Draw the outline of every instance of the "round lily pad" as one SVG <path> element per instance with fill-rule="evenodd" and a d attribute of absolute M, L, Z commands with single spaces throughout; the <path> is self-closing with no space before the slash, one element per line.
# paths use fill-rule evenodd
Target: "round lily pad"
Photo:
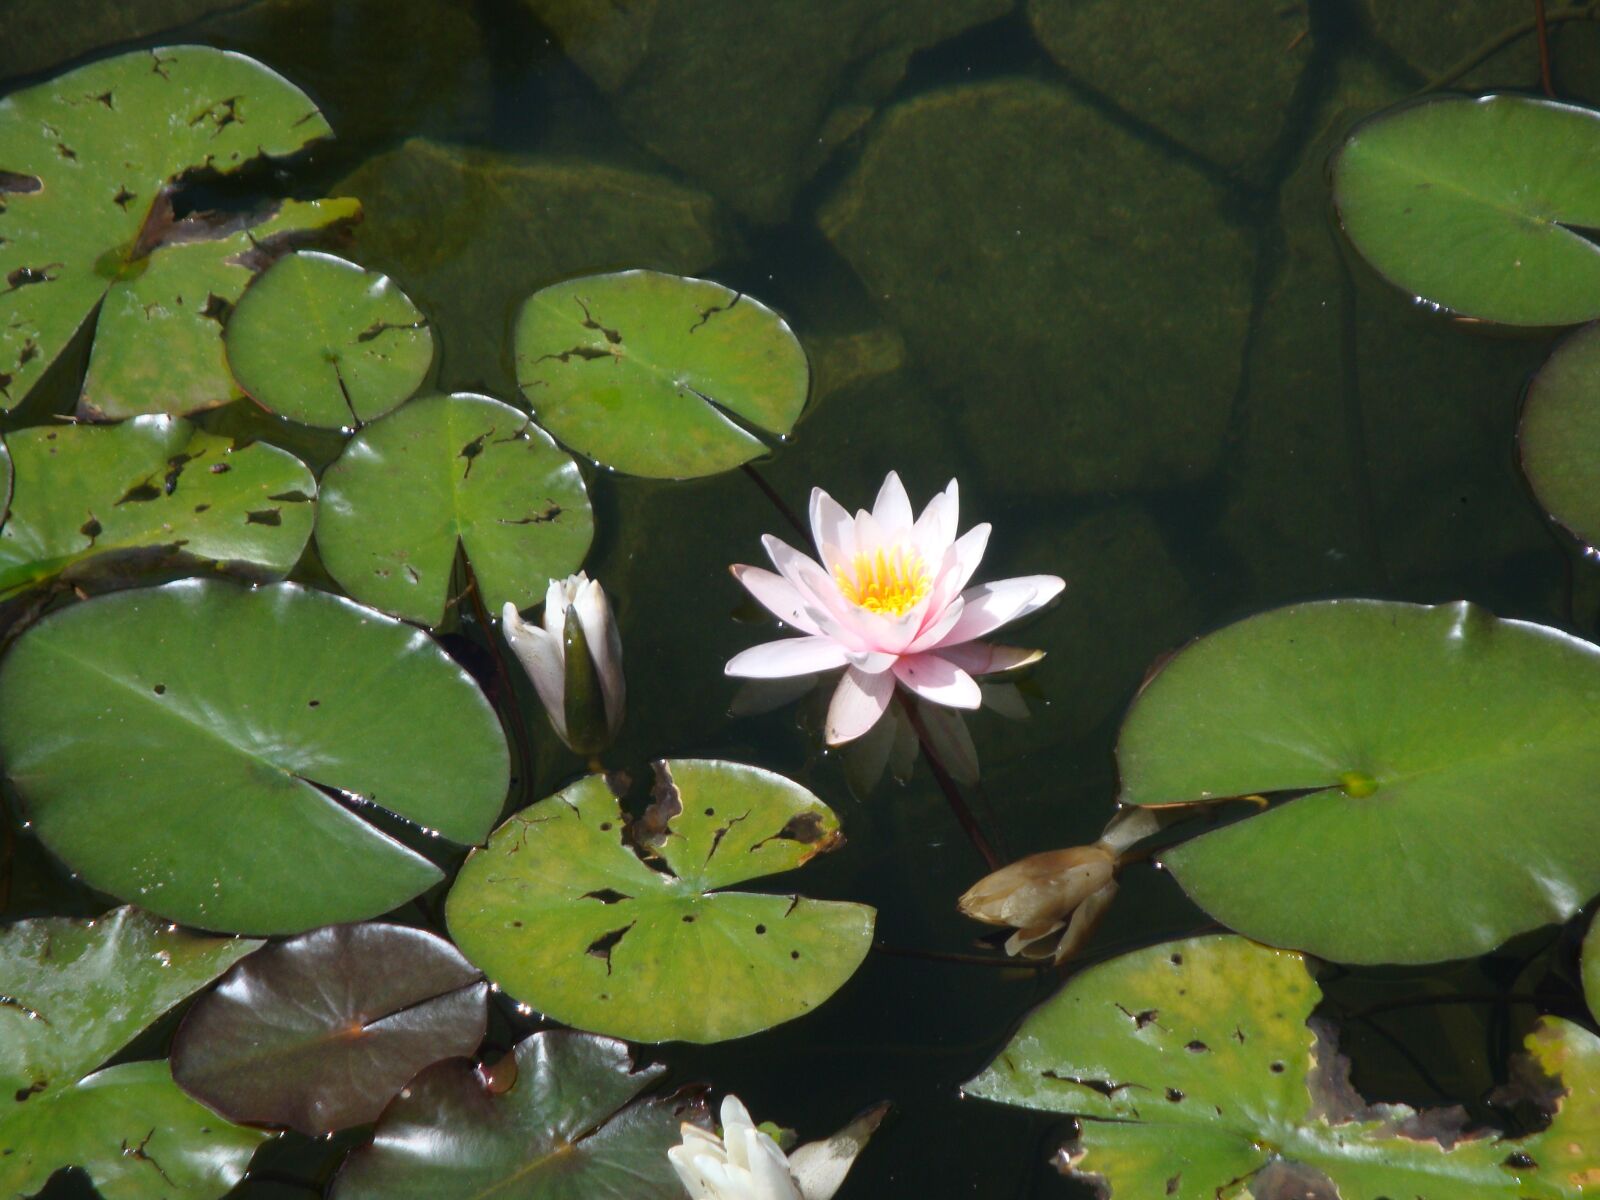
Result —
<path fill-rule="evenodd" d="M 389 277 L 327 253 L 302 250 L 279 259 L 246 289 L 229 319 L 225 334 L 228 363 L 240 386 L 262 406 L 290 420 L 323 428 L 358 427 L 401 405 L 420 386 L 432 363 L 433 339 L 425 318 Z"/>
<path fill-rule="evenodd" d="M 835 814 L 806 790 L 771 772 L 725 761 L 679 760 L 658 764 L 657 800 L 639 821 L 629 826 L 603 777 L 591 776 L 511 817 L 467 860 L 446 901 L 450 934 L 470 960 L 513 996 L 565 1024 L 638 1041 L 680 1040 L 707 1043 L 741 1037 L 803 1015 L 823 1002 L 853 974 L 869 948 L 876 913 L 865 905 L 715 889 L 797 867 L 839 841 Z"/>
<path fill-rule="evenodd" d="M 1590 1012 L 1600 1019 L 1600 916 L 1597 916 L 1591 924 L 1583 946 L 1581 963 L 1583 987 Z"/>
<path fill-rule="evenodd" d="M 700 477 L 730 469 L 768 452 L 766 438 L 783 439 L 798 420 L 809 391 L 809 370 L 803 350 L 786 323 L 759 301 L 713 282 L 639 270 L 574 279 L 541 290 L 525 301 L 514 333 L 518 381 L 538 420 L 569 447 L 607 466 L 634 475 L 663 478 Z"/>
<path fill-rule="evenodd" d="M 1355 129 L 1332 163 L 1333 196 L 1343 228 L 1365 259 L 1393 284 L 1428 302 L 1463 315 L 1507 324 L 1540 326 L 1577 323 L 1600 316 L 1600 247 L 1592 238 L 1600 223 L 1600 112 L 1516 94 L 1478 98 L 1445 94 L 1383 113 Z"/>
<path fill-rule="evenodd" d="M 1150 806 L 1265 793 L 1276 801 L 1269 810 L 1196 837 L 1162 856 L 1188 894 L 1219 921 L 1251 937 L 1349 963 L 1424 962 L 1479 955 L 1519 932 L 1570 917 L 1600 885 L 1600 649 L 1550 628 L 1496 618 L 1466 603 L 1431 607 L 1372 601 L 1330 601 L 1292 606 L 1241 621 L 1190 645 L 1166 664 L 1135 701 L 1122 729 L 1117 750 L 1124 803 Z"/>
<path fill-rule="evenodd" d="M 241 963 L 188 1013 L 172 1047 L 172 1074 L 183 1089 L 229 1119 L 258 1125 L 287 1126 L 315 1136 L 371 1121 L 417 1072 L 436 1061 L 474 1053 L 486 1032 L 487 984 L 446 940 L 418 928 L 371 922 L 326 927 L 270 947 Z"/>
<path fill-rule="evenodd" d="M 1519 445 L 1523 468 L 1538 501 L 1553 518 L 1589 546 L 1600 542 L 1600 324 L 1582 327 L 1560 343 L 1534 376 L 1527 393 L 1519 430 Z"/>
<path fill-rule="evenodd" d="M 594 527 L 587 493 L 576 463 L 522 412 L 485 396 L 459 394 L 418 399 L 358 433 L 326 473 L 317 537 L 323 564 L 350 596 L 391 613 L 432 626 L 443 620 L 458 546 L 464 549 L 489 611 L 498 612 L 507 600 L 526 608 L 542 600 L 550 579 L 565 577 L 582 565 Z"/>
<path fill-rule="evenodd" d="M 426 634 L 352 602 L 286 583 L 250 589 L 219 581 L 189 581 L 99 597 L 50 615 L 20 637 L 0 665 L 0 760 L 40 839 L 90 884 L 172 919 L 207 929 L 289 934 L 327 923 L 363 919 L 396 907 L 443 877 L 437 866 L 378 827 L 384 810 L 462 844 L 481 840 L 504 802 L 509 772 L 507 748 L 495 713 L 471 679 Z"/>

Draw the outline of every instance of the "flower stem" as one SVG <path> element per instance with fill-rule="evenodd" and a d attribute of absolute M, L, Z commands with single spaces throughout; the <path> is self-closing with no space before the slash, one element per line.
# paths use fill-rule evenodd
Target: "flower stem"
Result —
<path fill-rule="evenodd" d="M 804 541 L 809 541 L 811 535 L 806 525 L 782 497 L 751 464 L 746 463 L 740 468 L 756 485 L 775 507 L 788 521 Z"/>
<path fill-rule="evenodd" d="M 1538 50 L 1541 85 L 1547 97 L 1556 98 L 1552 80 L 1550 47 L 1545 0 L 1534 0 L 1534 17 Z"/>
<path fill-rule="evenodd" d="M 993 872 L 1002 866 L 1002 862 L 961 795 L 960 790 L 935 753 L 924 725 L 914 706 L 897 687 L 895 697 L 916 735 L 931 771 L 965 833 Z"/>

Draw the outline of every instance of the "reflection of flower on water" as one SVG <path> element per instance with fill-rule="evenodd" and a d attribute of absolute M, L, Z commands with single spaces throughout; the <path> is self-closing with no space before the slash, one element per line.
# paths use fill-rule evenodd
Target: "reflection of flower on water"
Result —
<path fill-rule="evenodd" d="M 800 1147 L 787 1156 L 770 1133 L 755 1126 L 744 1104 L 731 1094 L 724 1098 L 720 1111 L 722 1130 L 720 1137 L 688 1122 L 681 1127 L 682 1142 L 668 1151 L 669 1160 L 692 1200 L 830 1200 L 843 1182 L 854 1161 L 888 1109 L 881 1105 L 867 1112 L 832 1137 Z"/>
<path fill-rule="evenodd" d="M 811 495 L 810 518 L 820 564 L 769 535 L 762 540 L 778 573 L 739 564 L 733 573 L 760 603 L 802 634 L 750 648 L 729 660 L 727 674 L 751 678 L 806 676 L 844 667 L 827 714 L 826 739 L 833 746 L 851 741 L 873 729 L 888 708 L 897 683 L 922 701 L 958 709 L 978 709 L 984 697 L 974 676 L 1015 669 L 1038 660 L 1040 652 L 976 640 L 1046 604 L 1062 591 L 1065 581 L 1053 575 L 1028 576 L 967 587 L 985 549 L 991 527 L 982 523 L 957 538 L 958 496 L 955 480 L 915 518 L 898 474 L 889 473 L 871 510 L 851 516 L 819 488 Z"/>

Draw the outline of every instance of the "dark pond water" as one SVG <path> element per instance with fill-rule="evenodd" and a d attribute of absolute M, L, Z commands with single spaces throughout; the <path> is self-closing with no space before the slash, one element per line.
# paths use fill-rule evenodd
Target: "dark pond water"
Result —
<path fill-rule="evenodd" d="M 312 92 L 340 135 L 285 179 L 298 195 L 359 195 L 369 212 L 354 253 L 392 274 L 433 319 L 442 341 L 438 383 L 512 398 L 508 333 L 515 306 L 533 289 L 574 274 L 640 265 L 707 276 L 748 291 L 789 315 L 817 370 L 813 401 L 791 441 L 759 470 L 797 508 L 815 483 L 850 505 L 867 504 L 887 469 L 900 470 L 917 502 L 959 477 L 964 523 L 993 522 L 986 574 L 1061 573 L 1069 590 L 1024 639 L 1046 649 L 1028 723 L 977 718 L 985 819 L 1011 855 L 1093 840 L 1115 797 L 1113 746 L 1119 716 L 1153 659 L 1228 620 L 1294 599 L 1340 595 L 1482 602 L 1497 612 L 1593 633 L 1600 591 L 1529 500 L 1512 449 L 1520 392 L 1549 339 L 1475 337 L 1389 291 L 1342 247 L 1328 220 L 1324 159 L 1353 120 L 1411 94 L 1529 15 L 1521 2 L 1396 0 L 1135 5 L 1104 0 L 524 0 L 279 0 L 121 4 L 6 1 L 0 11 L 0 88 L 117 47 L 192 40 L 251 53 Z M 952 903 L 984 870 L 927 774 L 858 798 L 791 708 L 735 720 L 722 662 L 757 638 L 727 564 L 759 560 L 762 532 L 790 536 L 779 514 L 739 471 L 696 483 L 662 484 L 595 473 L 597 544 L 589 563 L 621 610 L 631 698 L 619 764 L 663 756 L 733 757 L 792 774 L 839 810 L 850 845 L 809 868 L 808 892 L 877 905 L 881 943 L 903 953 L 972 953 L 978 932 Z M 743 1042 L 645 1053 L 815 1137 L 882 1097 L 897 1109 L 841 1196 L 1038 1197 L 1077 1194 L 1045 1165 L 1062 1125 L 956 1097 L 1055 977 L 880 952 L 816 1014 Z M 1484 1001 L 1424 1010 L 1385 1006 L 1433 990 L 1480 996 L 1530 987 L 1550 955 L 1548 930 L 1481 962 L 1437 970 L 1346 973 L 1327 984 L 1363 1091 L 1376 1098 L 1480 1106 L 1534 1012 Z M 1157 868 L 1133 870 L 1091 954 L 1204 929 L 1208 922 Z M 97 909 L 22 841 L 7 913 Z M 1558 31 L 1557 67 L 1566 96 L 1600 97 L 1600 38 L 1582 24 Z M 1468 72 L 1465 85 L 1527 88 L 1537 76 L 1526 37 Z M 289 1138 L 257 1165 L 305 1178 L 332 1150 Z M 561 785 L 576 767 L 551 738 L 540 744 L 538 795 Z M 526 1025 L 507 1010 L 492 1035 L 507 1046 Z M 305 1194 L 255 1180 L 250 1195 Z"/>

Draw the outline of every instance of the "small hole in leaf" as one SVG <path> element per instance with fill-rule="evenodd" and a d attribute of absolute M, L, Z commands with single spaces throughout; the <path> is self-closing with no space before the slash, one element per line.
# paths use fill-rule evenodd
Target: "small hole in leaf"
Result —
<path fill-rule="evenodd" d="M 715 812 L 714 808 L 707 807 L 704 811 L 705 816 L 710 817 L 714 816 Z"/>
<path fill-rule="evenodd" d="M 694 915 L 690 914 L 686 914 L 681 917 L 683 923 L 694 923 L 695 919 Z"/>
<path fill-rule="evenodd" d="M 164 695 L 166 691 L 166 685 L 159 683 L 153 686 L 153 692 L 157 695 Z"/>
<path fill-rule="evenodd" d="M 320 700 L 316 699 L 312 699 L 308 701 L 308 707 L 315 708 L 320 706 Z"/>
<path fill-rule="evenodd" d="M 1175 1103 L 1181 1102 L 1185 1098 L 1184 1094 L 1181 1090 L 1174 1088 L 1167 1088 L 1165 1093 L 1168 1101 Z"/>
<path fill-rule="evenodd" d="M 1282 1073 L 1286 1070 L 1284 1062 L 1279 1061 L 1275 1061 L 1270 1064 L 1270 1070 L 1276 1074 Z"/>
<path fill-rule="evenodd" d="M 758 924 L 755 928 L 756 935 L 763 935 L 767 932 L 765 924 Z"/>
<path fill-rule="evenodd" d="M 1183 956 L 1179 953 L 1175 953 L 1171 955 L 1169 960 L 1172 965 L 1181 966 L 1183 962 Z"/>
<path fill-rule="evenodd" d="M 598 828 L 602 831 L 610 831 L 612 827 L 612 823 L 608 821 L 600 824 Z"/>
<path fill-rule="evenodd" d="M 800 959 L 800 952 L 794 949 L 791 953 L 791 959 L 796 960 Z"/>

